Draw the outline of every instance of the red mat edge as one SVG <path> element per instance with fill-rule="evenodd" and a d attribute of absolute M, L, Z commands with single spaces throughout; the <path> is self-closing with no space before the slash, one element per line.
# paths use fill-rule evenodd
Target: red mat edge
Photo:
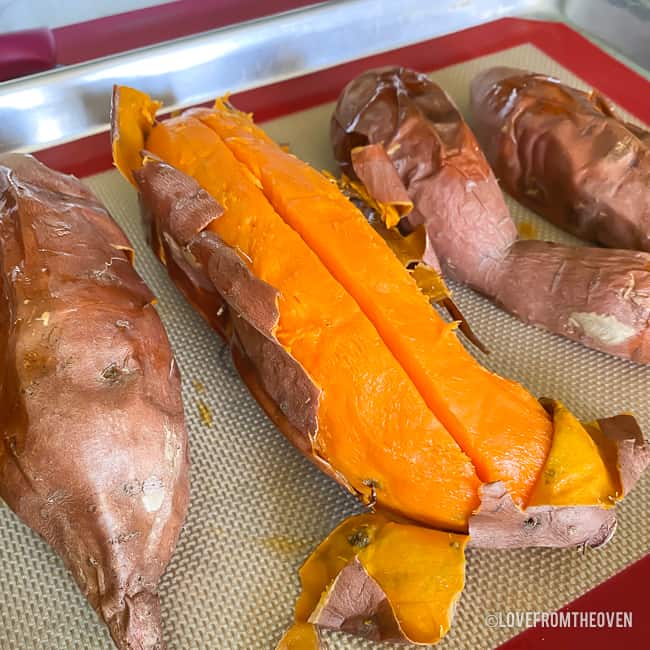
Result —
<path fill-rule="evenodd" d="M 320 72 L 238 94 L 232 98 L 238 107 L 255 113 L 258 120 L 263 121 L 334 100 L 345 83 L 364 69 L 394 63 L 431 71 L 529 42 L 644 122 L 650 124 L 650 104 L 642 99 L 650 96 L 650 83 L 567 26 L 559 23 L 506 18 L 426 42 L 348 63 Z M 644 648 L 650 635 L 650 620 L 640 608 L 645 602 L 643 588 L 650 580 L 650 556 L 646 556 L 583 595 L 559 611 L 584 611 L 629 610 L 636 615 L 633 628 L 622 629 L 530 628 L 507 641 L 498 650 L 574 649 L 577 641 L 581 646 L 588 644 L 591 650 L 610 649 L 612 643 L 625 643 L 628 648 Z M 80 176 L 90 175 L 110 168 L 112 163 L 107 132 L 40 151 L 36 155 L 49 166 Z"/>
<path fill-rule="evenodd" d="M 497 650 L 576 650 L 583 647 L 592 650 L 610 650 L 624 647 L 628 650 L 633 650 L 650 647 L 650 619 L 648 615 L 647 592 L 646 587 L 650 582 L 650 555 L 646 555 L 568 604 L 558 611 L 563 612 L 630 612 L 632 616 L 632 626 L 615 628 L 557 627 L 532 627 L 518 634 L 499 646 Z"/>

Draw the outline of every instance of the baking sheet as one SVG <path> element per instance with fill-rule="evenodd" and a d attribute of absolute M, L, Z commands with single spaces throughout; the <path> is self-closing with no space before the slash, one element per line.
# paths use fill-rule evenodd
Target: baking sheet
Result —
<path fill-rule="evenodd" d="M 292 620 L 293 603 L 300 589 L 296 571 L 309 552 L 344 516 L 360 511 L 354 499 L 304 460 L 271 425 L 240 382 L 219 339 L 184 302 L 146 246 L 140 225 L 135 193 L 114 170 L 86 179 L 136 245 L 138 268 L 159 298 L 158 308 L 168 330 L 181 369 L 192 448 L 192 499 L 188 519 L 176 554 L 161 587 L 166 636 L 170 649 L 271 649 Z M 582 554 L 573 550 L 468 551 L 467 587 L 460 601 L 452 630 L 440 646 L 446 650 L 492 648 L 518 631 L 487 626 L 487 614 L 515 610 L 555 610 L 650 551 L 650 479 L 646 475 L 619 509 L 619 529 L 613 541 L 603 549 Z M 587 419 L 627 410 L 634 411 L 647 435 L 650 430 L 650 369 L 604 355 L 520 323 L 465 287 L 454 285 L 456 301 L 493 354 L 480 358 L 488 367 L 524 383 L 534 394 L 560 397 L 579 417 Z M 60 560 L 4 506 L 0 505 L 0 648 L 16 650 L 86 648 L 90 650 L 111 648 L 109 637 L 76 588 Z M 533 46 L 525 45 L 436 71 L 431 77 L 449 92 L 467 117 L 469 79 L 482 68 L 500 64 L 535 69 L 584 87 L 581 81 Z M 328 139 L 331 103 L 269 122 L 265 127 L 276 140 L 290 143 L 293 152 L 320 168 L 333 168 Z M 513 215 L 539 238 L 574 243 L 578 242 L 509 200 Z M 328 643 L 333 650 L 383 647 L 339 634 L 328 634 Z"/>

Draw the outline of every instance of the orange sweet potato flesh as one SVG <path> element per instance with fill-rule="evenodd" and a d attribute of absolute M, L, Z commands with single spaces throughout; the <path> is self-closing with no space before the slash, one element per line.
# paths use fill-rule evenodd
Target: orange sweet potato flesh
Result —
<path fill-rule="evenodd" d="M 315 550 L 300 569 L 302 592 L 296 604 L 295 616 L 297 625 L 308 622 L 322 627 L 344 631 L 374 640 L 426 644 L 438 642 L 449 629 L 457 600 L 464 587 L 465 569 L 464 551 L 468 540 L 467 536 L 426 529 L 406 523 L 394 522 L 379 514 L 366 514 L 350 517 L 343 521 Z"/>
<path fill-rule="evenodd" d="M 517 504 L 525 504 L 550 447 L 553 423 L 537 401 L 519 385 L 487 371 L 461 345 L 451 327 L 437 314 L 393 253 L 367 223 L 363 216 L 323 175 L 286 152 L 255 125 L 250 117 L 219 99 L 213 109 L 196 109 L 191 115 L 221 137 L 229 149 L 259 183 L 265 195 L 281 217 L 299 234 L 332 274 L 356 301 L 420 392 L 427 404 L 472 460 L 480 479 L 487 482 L 502 481 Z M 158 144 L 158 129 L 154 129 L 146 147 L 156 150 Z"/>
<path fill-rule="evenodd" d="M 293 624 L 282 637 L 275 650 L 323 650 L 326 646 L 323 645 L 319 637 L 318 628 L 311 624 L 303 622 Z"/>
<path fill-rule="evenodd" d="M 232 153 L 233 136 L 222 137 L 206 124 L 205 111 L 190 111 L 167 122 L 155 123 L 151 114 L 152 101 L 145 94 L 129 91 L 130 102 L 122 102 L 117 88 L 113 113 L 113 151 L 120 170 L 137 185 L 153 248 L 179 288 L 230 345 L 235 366 L 256 399 L 291 442 L 318 467 L 364 500 L 376 500 L 379 510 L 450 530 L 470 530 L 473 546 L 494 547 L 603 545 L 612 535 L 617 521 L 611 504 L 631 489 L 648 462 L 648 448 L 632 416 L 618 416 L 597 422 L 598 437 L 584 430 L 557 402 L 543 404 L 548 422 L 553 421 L 553 443 L 541 461 L 524 509 L 513 499 L 507 479 L 480 484 L 470 462 L 421 396 L 393 352 L 359 305 L 267 197 L 261 176 Z M 365 585 L 380 597 L 370 578 L 353 565 L 338 584 Z M 331 178 L 311 198 L 317 205 L 338 195 Z M 474 373 L 515 388 L 515 400 L 528 395 L 519 387 L 488 374 L 466 356 Z M 404 251 L 392 252 L 381 236 L 375 243 L 380 254 L 388 249 L 404 274 Z M 439 339 L 452 338 L 449 327 L 439 321 Z M 291 636 L 315 641 L 309 629 L 301 629 Z M 577 439 L 583 450 L 574 461 L 571 454 Z M 454 379 L 462 385 L 464 368 L 458 366 Z M 471 397 L 459 390 L 471 416 Z M 594 467 L 599 474 L 599 484 L 590 489 Z M 485 421 L 492 425 L 499 419 L 488 411 Z M 449 383 L 451 377 L 442 374 L 439 381 Z M 220 109 L 235 112 L 222 102 Z M 300 182 L 300 168 L 293 175 Z"/>
<path fill-rule="evenodd" d="M 241 254 L 256 277 L 278 290 L 279 321 L 274 333 L 281 345 L 301 365 L 322 391 L 318 408 L 318 433 L 312 442 L 313 452 L 326 461 L 356 491 L 370 498 L 373 491 L 378 505 L 422 522 L 453 530 L 466 530 L 469 517 L 478 504 L 478 479 L 471 462 L 432 412 L 359 307 L 294 230 L 283 221 L 261 191 L 252 175 L 239 162 L 217 134 L 191 115 L 183 115 L 155 125 L 145 143 L 148 151 L 194 178 L 223 208 L 223 213 L 205 228 Z"/>

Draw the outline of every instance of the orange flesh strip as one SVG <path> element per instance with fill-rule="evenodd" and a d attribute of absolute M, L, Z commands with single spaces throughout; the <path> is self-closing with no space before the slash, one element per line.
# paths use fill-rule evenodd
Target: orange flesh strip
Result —
<path fill-rule="evenodd" d="M 552 421 L 538 402 L 517 383 L 501 378 L 482 367 L 463 347 L 448 324 L 438 315 L 394 254 L 356 208 L 322 174 L 283 150 L 252 122 L 251 118 L 218 100 L 214 110 L 196 109 L 191 113 L 218 134 L 237 158 L 259 181 L 267 198 L 285 221 L 298 233 L 357 302 L 412 380 L 431 409 L 472 460 L 482 481 L 503 481 L 516 503 L 524 505 L 537 479 L 548 453 L 552 436 Z"/>
<path fill-rule="evenodd" d="M 147 141 L 147 150 L 196 179 L 223 207 L 225 212 L 208 227 L 248 260 L 255 275 L 279 290 L 280 320 L 275 334 L 282 345 L 305 369 L 323 391 L 319 407 L 319 428 L 315 443 L 316 452 L 342 474 L 357 491 L 369 497 L 373 483 L 379 505 L 431 525 L 453 530 L 466 530 L 468 517 L 478 504 L 478 479 L 471 462 L 429 409 L 360 308 L 303 241 L 274 210 L 248 171 L 238 162 L 219 136 L 192 116 L 183 115 L 155 125 Z"/>
<path fill-rule="evenodd" d="M 159 102 L 153 100 L 147 95 L 132 88 L 122 86 L 114 88 L 113 104 L 118 113 L 128 115 L 129 119 L 119 121 L 119 133 L 112 133 L 112 152 L 114 163 L 127 178 L 128 182 L 134 183 L 131 172 L 141 166 L 141 151 L 144 147 L 146 138 L 150 131 L 157 111 L 163 105 Z"/>
<path fill-rule="evenodd" d="M 324 647 L 320 642 L 316 628 L 308 623 L 300 622 L 294 624 L 289 628 L 274 650 L 320 650 Z"/>
<path fill-rule="evenodd" d="M 551 402 L 554 420 L 554 436 L 551 448 L 539 480 L 532 493 L 529 505 L 561 505 L 565 506 L 582 505 L 598 505 L 602 507 L 612 507 L 616 501 L 619 491 L 599 447 L 584 425 L 559 402 Z"/>

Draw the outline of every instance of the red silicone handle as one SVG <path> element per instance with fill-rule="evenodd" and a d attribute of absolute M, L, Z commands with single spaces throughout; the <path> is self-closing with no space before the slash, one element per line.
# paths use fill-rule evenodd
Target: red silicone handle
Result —
<path fill-rule="evenodd" d="M 49 69 L 56 65 L 56 48 L 53 32 L 48 29 L 35 29 L 4 34 L 0 35 L 0 82 L 10 79 Z"/>

